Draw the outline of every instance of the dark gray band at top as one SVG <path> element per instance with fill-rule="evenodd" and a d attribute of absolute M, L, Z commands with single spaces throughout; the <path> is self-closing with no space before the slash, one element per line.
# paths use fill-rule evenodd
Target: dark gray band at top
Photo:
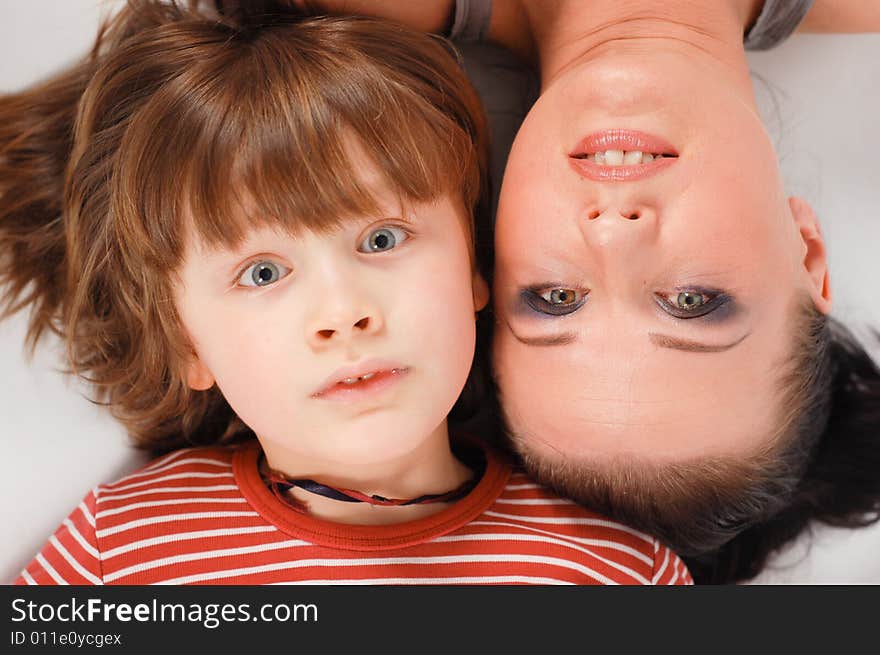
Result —
<path fill-rule="evenodd" d="M 813 0 L 765 0 L 761 13 L 753 26 L 748 31 L 745 36 L 744 43 L 745 48 L 749 50 L 765 50 L 776 46 L 789 37 L 797 28 L 813 4 Z"/>
<path fill-rule="evenodd" d="M 492 0 L 456 0 L 454 21 L 448 37 L 461 42 L 476 42 L 485 40 L 488 30 L 492 8 Z"/>

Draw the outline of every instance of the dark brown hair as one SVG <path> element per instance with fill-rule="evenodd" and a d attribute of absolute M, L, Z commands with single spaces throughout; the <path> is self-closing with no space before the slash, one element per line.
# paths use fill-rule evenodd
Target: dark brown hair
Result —
<path fill-rule="evenodd" d="M 0 97 L 0 282 L 5 284 L 6 313 L 32 306 L 28 338 L 31 349 L 45 331 L 54 330 L 67 341 L 70 370 L 88 379 L 140 446 L 158 453 L 185 445 L 231 442 L 245 429 L 216 388 L 200 393 L 188 389 L 183 370 L 192 353 L 172 300 L 173 275 L 180 265 L 188 232 L 209 244 L 236 245 L 249 227 L 269 223 L 286 230 L 330 230 L 350 216 L 375 212 L 378 204 L 357 173 L 352 143 L 375 164 L 386 186 L 405 203 L 431 200 L 447 192 L 459 196 L 469 215 L 463 217 L 472 231 L 473 214 L 485 199 L 487 157 L 483 114 L 476 94 L 444 40 L 376 19 L 307 17 L 273 2 L 219 3 L 219 12 L 199 4 L 132 0 L 101 31 L 92 53 L 73 69 L 24 92 Z"/>

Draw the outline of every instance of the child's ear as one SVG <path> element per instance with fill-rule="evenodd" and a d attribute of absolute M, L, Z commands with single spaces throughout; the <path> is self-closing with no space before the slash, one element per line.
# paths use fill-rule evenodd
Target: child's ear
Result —
<path fill-rule="evenodd" d="M 474 311 L 477 312 L 485 308 L 489 301 L 490 294 L 487 282 L 485 280 L 479 272 L 474 271 L 472 283 L 474 306 Z"/>
<path fill-rule="evenodd" d="M 832 298 L 827 260 L 827 254 L 818 219 L 810 205 L 803 199 L 792 196 L 789 200 L 789 205 L 803 244 L 803 256 L 802 265 L 807 278 L 808 291 L 817 310 L 824 314 L 828 314 L 831 310 L 831 302 Z"/>
<path fill-rule="evenodd" d="M 197 355 L 193 354 L 191 359 L 186 365 L 186 380 L 189 387 L 194 390 L 200 391 L 209 389 L 214 385 L 215 379 L 213 375 Z"/>

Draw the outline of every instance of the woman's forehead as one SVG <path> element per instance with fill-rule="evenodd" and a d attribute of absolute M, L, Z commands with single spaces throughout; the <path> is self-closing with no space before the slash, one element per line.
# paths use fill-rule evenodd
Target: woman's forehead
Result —
<path fill-rule="evenodd" d="M 562 451 L 574 454 L 596 452 L 607 454 L 638 452 L 647 457 L 687 457 L 700 454 L 716 455 L 758 447 L 763 439 L 771 439 L 777 416 L 781 375 L 779 363 L 788 351 L 784 338 L 745 341 L 736 348 L 724 353 L 685 352 L 663 348 L 640 338 L 626 338 L 621 332 L 605 334 L 592 340 L 551 347 L 529 346 L 519 343 L 501 326 L 496 330 L 494 364 L 502 406 L 514 433 L 531 434 Z"/>

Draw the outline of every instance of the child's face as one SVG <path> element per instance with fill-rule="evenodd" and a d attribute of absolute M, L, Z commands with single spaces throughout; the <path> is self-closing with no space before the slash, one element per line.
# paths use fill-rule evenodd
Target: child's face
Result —
<path fill-rule="evenodd" d="M 201 243 L 189 243 L 176 294 L 177 307 L 198 356 L 189 366 L 189 386 L 203 390 L 215 382 L 233 409 L 257 434 L 266 450 L 315 472 L 333 464 L 385 462 L 408 453 L 441 425 L 461 392 L 473 359 L 475 340 L 475 312 L 488 302 L 486 285 L 473 271 L 460 204 L 447 197 L 403 210 L 390 193 L 381 193 L 383 218 L 365 216 L 347 221 L 339 231 L 325 236 L 306 231 L 297 237 L 267 228 L 254 230 L 237 251 L 207 249 Z"/>

